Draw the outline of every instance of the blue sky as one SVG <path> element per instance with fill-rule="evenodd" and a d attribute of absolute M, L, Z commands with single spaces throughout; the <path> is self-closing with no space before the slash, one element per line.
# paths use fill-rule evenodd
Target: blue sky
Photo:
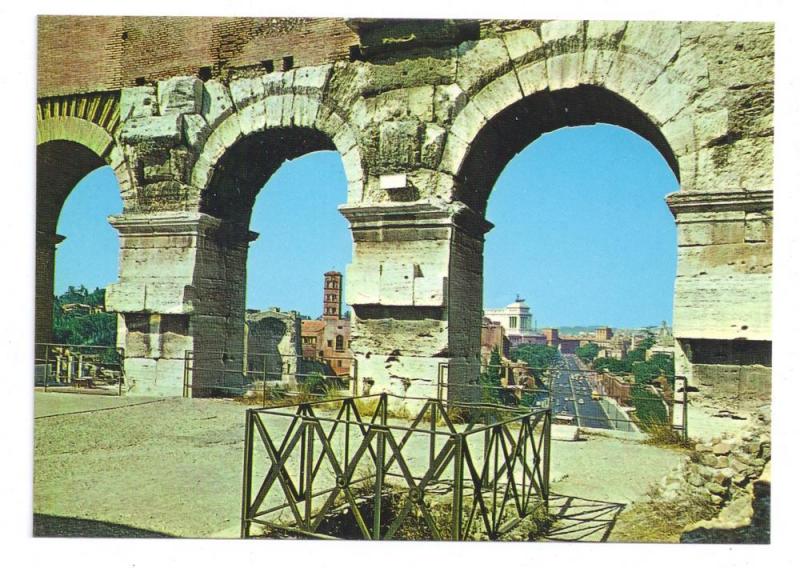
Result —
<path fill-rule="evenodd" d="M 486 216 L 496 225 L 486 238 L 484 304 L 493 308 L 512 302 L 517 292 L 527 299 L 539 326 L 604 325 L 623 327 L 657 324 L 672 317 L 672 296 L 676 262 L 675 227 L 663 197 L 677 188 L 677 180 L 661 156 L 649 143 L 628 130 L 607 125 L 561 129 L 537 139 L 510 162 L 494 186 Z M 317 317 L 321 311 L 323 272 L 334 268 L 343 272 L 352 255 L 352 243 L 347 224 L 336 208 L 346 200 L 346 181 L 339 156 L 334 152 L 317 152 L 286 163 L 272 177 L 257 198 L 250 228 L 261 235 L 251 246 L 248 262 L 247 305 L 256 308 L 277 306 Z M 57 231 L 68 238 L 57 248 L 56 293 L 64 291 L 68 285 L 104 286 L 117 280 L 118 238 L 105 219 L 122 208 L 113 174 L 107 167 L 87 175 L 71 194 L 62 211 Z"/>

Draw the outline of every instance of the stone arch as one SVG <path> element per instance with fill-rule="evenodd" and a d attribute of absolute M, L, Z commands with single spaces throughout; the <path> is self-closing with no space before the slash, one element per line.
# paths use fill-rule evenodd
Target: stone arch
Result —
<path fill-rule="evenodd" d="M 116 135 L 119 128 L 119 98 L 116 92 L 39 100 L 37 107 L 36 238 L 36 342 L 52 341 L 52 303 L 55 263 L 55 247 L 63 238 L 55 233 L 61 210 L 68 196 L 77 183 L 91 171 L 106 165 L 113 167 L 125 204 L 131 195 L 131 178 L 121 150 L 117 143 Z"/>
<path fill-rule="evenodd" d="M 240 174 L 237 180 L 246 184 L 249 192 L 257 191 L 285 160 L 319 150 L 335 150 L 340 154 L 348 183 L 348 203 L 357 203 L 363 199 L 365 174 L 364 164 L 354 128 L 319 98 L 305 94 L 285 93 L 269 95 L 251 102 L 226 117 L 211 131 L 201 149 L 191 173 L 191 184 L 200 192 L 201 210 L 209 207 L 209 194 L 218 190 L 213 185 L 233 181 L 225 178 L 231 171 L 229 162 L 259 152 L 264 157 L 259 170 L 250 167 L 243 178 Z"/>
<path fill-rule="evenodd" d="M 443 164 L 443 167 L 451 167 L 456 183 L 454 199 L 462 202 L 478 213 L 484 214 L 489 195 L 497 179 L 510 160 L 527 146 L 544 134 L 563 127 L 607 123 L 626 128 L 646 139 L 659 151 L 680 182 L 680 170 L 678 160 L 669 142 L 658 127 L 642 111 L 625 99 L 605 88 L 588 84 L 554 91 L 546 90 L 521 98 L 494 114 L 490 118 L 463 149 L 457 163 Z"/>
<path fill-rule="evenodd" d="M 561 126 L 607 122 L 629 128 L 650 141 L 664 156 L 683 186 L 694 189 L 714 178 L 699 171 L 699 153 L 728 136 L 728 111 L 720 105 L 722 94 L 709 86 L 709 72 L 704 50 L 693 42 L 685 42 L 678 23 L 552 21 L 543 23 L 538 30 L 524 28 L 505 33 L 502 37 L 487 41 L 483 50 L 502 54 L 474 76 L 460 79 L 458 84 L 467 96 L 466 102 L 453 119 L 440 166 L 442 171 L 458 177 L 481 131 L 491 126 L 497 116 L 522 107 L 526 99 L 554 97 L 540 109 L 559 114 L 559 98 L 588 107 L 591 92 L 614 95 L 605 99 L 618 110 L 598 109 L 594 116 L 563 117 Z"/>
<path fill-rule="evenodd" d="M 312 92 L 308 93 L 284 91 L 242 100 L 240 87 L 232 83 L 230 89 L 233 102 L 238 107 L 219 120 L 198 149 L 198 156 L 190 174 L 191 187 L 197 192 L 198 216 L 209 228 L 203 230 L 193 269 L 193 295 L 192 332 L 194 345 L 213 345 L 227 353 L 226 368 L 239 368 L 244 342 L 246 275 L 249 243 L 258 236 L 249 230 L 251 213 L 258 192 L 285 161 L 316 151 L 334 150 L 340 153 L 348 183 L 348 202 L 356 203 L 362 199 L 364 176 L 361 153 L 354 130 Z M 198 385 L 206 379 L 198 375 L 193 378 Z M 261 84 L 256 77 L 251 84 Z"/>
<path fill-rule="evenodd" d="M 594 58 L 603 50 L 579 48 L 575 51 L 558 53 L 539 44 L 527 51 L 508 50 L 509 58 L 488 69 L 471 84 L 463 78 L 458 81 L 466 100 L 450 125 L 439 169 L 453 178 L 452 201 L 478 220 L 470 224 L 463 222 L 464 234 L 450 253 L 459 261 L 451 265 L 449 273 L 449 323 L 451 330 L 450 353 L 463 353 L 468 367 L 471 354 L 479 352 L 483 288 L 483 237 L 491 227 L 484 218 L 489 197 L 498 177 L 512 158 L 541 135 L 563 127 L 607 123 L 626 128 L 646 139 L 660 152 L 680 183 L 682 176 L 681 152 L 692 150 L 681 146 L 677 136 L 663 127 L 676 115 L 658 106 L 659 101 L 648 94 L 665 72 L 666 66 L 643 54 L 631 51 L 618 54 L 617 49 L 604 54 L 607 64 L 604 71 L 585 72 L 583 65 L 587 58 Z M 627 66 L 636 65 L 647 79 L 635 84 L 625 83 L 622 71 L 614 71 L 615 61 L 625 60 Z M 621 83 L 627 86 L 622 92 L 614 86 Z M 526 34 L 535 34 L 534 30 L 521 30 Z"/>

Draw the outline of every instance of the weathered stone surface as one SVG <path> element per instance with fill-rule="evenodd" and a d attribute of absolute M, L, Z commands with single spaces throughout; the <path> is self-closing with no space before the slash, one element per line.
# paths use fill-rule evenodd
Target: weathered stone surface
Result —
<path fill-rule="evenodd" d="M 157 106 L 156 90 L 154 86 L 143 86 L 139 87 L 130 87 L 121 90 L 120 99 L 120 116 L 122 120 L 127 120 L 133 118 L 147 117 L 156 114 L 158 110 Z"/>
<path fill-rule="evenodd" d="M 162 115 L 177 113 L 199 113 L 202 107 L 203 93 L 203 82 L 196 77 L 188 76 L 190 77 L 174 77 L 158 82 L 158 96 L 159 110 Z"/>
<path fill-rule="evenodd" d="M 518 79 L 520 83 L 523 92 L 526 96 L 543 91 L 548 88 L 548 79 L 546 62 L 541 61 L 530 63 L 517 70 Z"/>
<path fill-rule="evenodd" d="M 718 456 L 730 454 L 732 448 L 730 443 L 721 442 L 714 445 L 712 448 L 713 453 Z"/>
<path fill-rule="evenodd" d="M 533 29 L 524 28 L 504 33 L 502 37 L 511 60 L 515 63 L 525 62 L 535 51 L 543 46 L 542 40 L 539 36 Z"/>
<path fill-rule="evenodd" d="M 210 128 L 214 128 L 223 120 L 235 110 L 234 106 L 227 88 L 223 83 L 214 80 L 206 81 L 203 87 L 202 113 Z"/>
<path fill-rule="evenodd" d="M 298 68 L 295 73 L 294 78 L 293 87 L 300 90 L 309 89 L 313 89 L 320 90 L 324 88 L 330 76 L 333 66 L 331 65 L 323 65 L 319 66 Z"/>
<path fill-rule="evenodd" d="M 411 121 L 384 122 L 380 128 L 380 140 L 379 144 L 382 164 L 389 166 L 400 166 L 415 162 L 419 153 L 419 123 Z"/>
<path fill-rule="evenodd" d="M 422 163 L 429 167 L 433 168 L 437 167 L 443 151 L 446 134 L 446 130 L 438 125 L 432 124 L 428 124 L 425 128 L 424 136 L 421 149 L 422 155 L 421 154 Z"/>
<path fill-rule="evenodd" d="M 679 246 L 673 331 L 684 348 L 693 340 L 771 340 L 772 207 L 743 205 L 729 195 L 770 193 L 772 186 L 773 28 L 771 24 L 719 23 L 544 21 L 503 25 L 468 41 L 401 44 L 348 57 L 348 45 L 324 56 L 295 53 L 299 66 L 287 71 L 266 71 L 270 64 L 249 58 L 273 41 L 267 36 L 257 50 L 250 44 L 230 60 L 197 61 L 197 68 L 213 65 L 215 79 L 204 83 L 195 77 L 170 77 L 154 67 L 141 71 L 159 87 L 129 87 L 93 95 L 78 94 L 39 102 L 37 142 L 70 139 L 103 156 L 118 174 L 127 210 L 192 212 L 222 191 L 215 180 L 226 167 L 256 180 L 261 162 L 235 163 L 234 146 L 269 128 L 288 134 L 286 156 L 308 151 L 306 134 L 315 130 L 332 140 L 343 161 L 348 182 L 348 204 L 373 220 L 359 220 L 354 255 L 354 293 L 367 315 L 354 323 L 354 345 L 361 358 L 396 343 L 402 351 L 433 359 L 470 356 L 475 345 L 474 326 L 479 325 L 483 222 L 481 213 L 490 188 L 471 187 L 470 181 L 503 168 L 486 157 L 541 134 L 515 126 L 509 107 L 536 114 L 528 100 L 559 102 L 577 96 L 583 120 L 652 126 L 666 138 L 668 147 L 642 130 L 678 169 L 682 194 L 715 197 L 675 208 Z M 195 259 L 178 262 L 167 251 L 161 256 L 193 274 L 160 307 L 197 310 L 186 325 L 198 335 L 181 340 L 211 348 L 243 339 L 230 321 L 242 313 L 238 282 L 244 277 L 242 243 L 224 250 L 204 241 L 199 246 L 184 243 L 170 248 L 194 251 Z M 733 374 L 752 377 L 739 383 L 748 393 L 768 381 L 769 366 L 696 363 L 688 349 L 679 348 L 678 368 L 723 391 Z M 437 365 L 407 363 L 390 370 L 371 362 L 376 388 L 407 389 Z M 728 466 L 739 476 L 769 455 L 769 447 L 759 447 L 756 454 L 741 458 L 733 453 L 704 459 L 715 468 Z M 447 222 L 429 211 L 388 210 L 425 203 L 442 211 L 463 201 L 476 217 L 450 211 Z M 132 247 L 124 259 L 126 279 L 149 261 Z M 381 188 L 380 179 L 383 175 L 405 177 L 403 188 Z M 600 88 L 611 91 L 609 107 L 596 105 Z M 376 266 L 387 267 L 378 291 L 373 290 Z M 138 368 L 148 374 L 158 367 L 137 356 Z M 546 128 L 568 127 L 567 114 Z M 423 315 L 403 309 L 421 306 L 432 309 Z M 184 54 L 188 74 L 196 56 Z M 219 211 L 237 209 L 234 198 Z M 147 293 L 159 295 L 155 281 Z M 627 102 L 611 109 L 618 96 Z"/>
<path fill-rule="evenodd" d="M 263 98 L 265 94 L 265 89 L 263 80 L 259 77 L 245 77 L 231 81 L 229 87 L 232 100 L 237 109 L 241 110 L 253 101 Z"/>
<path fill-rule="evenodd" d="M 179 143 L 181 139 L 183 121 L 181 115 L 177 114 L 172 115 L 144 117 L 133 119 L 129 119 L 123 126 L 121 133 L 121 139 L 125 142 L 131 144 L 142 142 L 158 143 L 171 145 Z"/>
<path fill-rule="evenodd" d="M 516 74 L 512 71 L 501 76 L 490 83 L 472 98 L 473 103 L 485 117 L 490 118 L 511 105 L 523 98 L 523 94 L 520 87 Z"/>
<path fill-rule="evenodd" d="M 493 78 L 502 74 L 510 69 L 510 60 L 508 52 L 502 40 L 497 38 L 493 38 L 477 42 L 473 41 L 460 43 L 458 50 L 458 63 L 456 81 L 461 88 L 467 93 L 473 93 L 480 89 Z"/>
<path fill-rule="evenodd" d="M 190 147 L 198 149 L 202 146 L 205 141 L 209 131 L 209 127 L 202 115 L 196 114 L 187 114 L 183 116 L 183 131 L 186 142 Z"/>

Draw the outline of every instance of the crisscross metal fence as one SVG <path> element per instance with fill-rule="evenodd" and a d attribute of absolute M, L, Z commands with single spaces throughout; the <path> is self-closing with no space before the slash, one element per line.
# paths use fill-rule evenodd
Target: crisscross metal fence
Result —
<path fill-rule="evenodd" d="M 549 492 L 550 412 L 546 409 L 511 409 L 497 405 L 448 403 L 439 399 L 410 399 L 384 393 L 273 408 L 248 409 L 246 422 L 241 537 L 254 537 L 258 526 L 269 536 L 289 534 L 323 538 L 468 540 L 481 538 L 500 539 L 547 509 Z M 389 401 L 396 398 L 391 407 L 415 401 L 419 408 L 412 418 L 393 419 Z"/>

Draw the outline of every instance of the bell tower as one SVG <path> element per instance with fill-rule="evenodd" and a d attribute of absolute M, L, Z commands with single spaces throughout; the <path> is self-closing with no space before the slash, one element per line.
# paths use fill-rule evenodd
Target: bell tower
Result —
<path fill-rule="evenodd" d="M 341 319 L 341 291 L 342 273 L 335 271 L 329 271 L 324 274 L 323 319 Z"/>

